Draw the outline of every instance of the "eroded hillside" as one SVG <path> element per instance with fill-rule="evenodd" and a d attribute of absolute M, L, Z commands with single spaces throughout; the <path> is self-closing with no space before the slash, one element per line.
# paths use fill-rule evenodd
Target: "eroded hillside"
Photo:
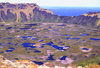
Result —
<path fill-rule="evenodd" d="M 21 22 L 19 23 L 28 22 L 30 23 L 35 22 L 43 22 L 41 23 L 46 22 L 47 22 L 51 23 L 49 22 L 58 23 L 68 23 L 73 24 L 86 25 L 91 26 L 100 25 L 98 24 L 97 23 L 99 19 L 96 15 L 93 15 L 92 17 L 89 15 L 90 16 L 86 15 L 72 16 L 60 16 L 53 14 L 53 12 L 46 9 L 44 9 L 40 8 L 37 4 L 33 3 L 20 3 L 16 4 L 6 3 L 0 3 L 0 22 L 7 22 L 5 23 L 9 22 L 7 23 L 12 22 Z"/>
<path fill-rule="evenodd" d="M 39 6 L 34 3 L 29 4 L 31 3 L 21 4 L 23 3 L 17 4 L 4 3 L 0 3 L 0 18 L 1 20 L 0 21 L 5 21 L 5 22 L 9 21 L 7 22 L 14 21 L 19 22 L 19 19 L 20 21 L 22 17 L 22 21 L 25 21 L 23 22 L 30 20 L 32 17 L 33 19 L 33 17 L 35 14 L 33 12 L 36 8 L 40 11 L 48 13 L 53 14 L 53 12 L 46 9 L 43 9 L 39 7 Z"/>
<path fill-rule="evenodd" d="M 85 16 L 91 16 L 92 17 L 97 16 L 95 17 L 99 18 L 96 23 L 97 27 L 98 26 L 100 25 L 100 12 L 89 12 L 91 13 L 82 14 Z"/>

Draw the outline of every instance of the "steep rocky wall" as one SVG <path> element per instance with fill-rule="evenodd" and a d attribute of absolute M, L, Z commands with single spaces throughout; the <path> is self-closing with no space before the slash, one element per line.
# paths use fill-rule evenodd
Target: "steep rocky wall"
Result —
<path fill-rule="evenodd" d="M 97 16 L 97 18 L 100 18 L 100 12 L 91 12 L 83 14 L 85 16 L 91 16 L 92 17 Z"/>
<path fill-rule="evenodd" d="M 39 11 L 47 12 L 45 13 L 53 14 L 53 12 L 45 9 L 40 8 L 39 6 L 33 3 L 31 4 L 32 3 L 28 4 L 30 3 L 22 4 L 24 3 L 16 4 L 4 3 L 0 3 L 0 21 L 9 22 L 9 20 L 12 21 L 16 22 L 14 21 L 19 22 L 19 21 L 22 17 L 23 20 L 20 21 L 23 22 L 30 20 L 33 16 L 34 15 L 33 11 L 36 7 Z M 31 16 L 31 17 L 30 18 L 30 16 Z"/>
<path fill-rule="evenodd" d="M 88 12 L 90 13 L 86 13 L 82 15 L 87 16 L 93 17 L 95 16 L 99 19 L 97 20 L 95 25 L 98 26 L 100 26 L 100 12 Z"/>
<path fill-rule="evenodd" d="M 99 19 L 96 12 L 95 14 L 97 15 L 95 15 L 93 15 L 93 13 L 92 12 L 92 17 L 90 14 L 91 14 L 90 12 L 87 16 L 87 14 L 76 16 L 62 16 L 54 15 L 53 12 L 46 9 L 44 9 L 40 8 L 37 4 L 33 3 L 20 3 L 16 4 L 6 3 L 0 3 L 0 22 L 22 22 L 20 23 L 25 22 L 51 22 L 56 23 L 54 22 L 59 23 L 69 23 L 85 25 L 89 25 L 93 26 L 96 25 L 96 24 Z"/>

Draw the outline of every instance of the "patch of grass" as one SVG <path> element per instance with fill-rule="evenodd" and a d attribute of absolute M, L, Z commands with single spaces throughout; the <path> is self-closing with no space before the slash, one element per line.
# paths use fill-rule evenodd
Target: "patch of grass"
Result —
<path fill-rule="evenodd" d="M 100 56 L 99 56 L 95 59 L 100 60 Z"/>
<path fill-rule="evenodd" d="M 84 62 L 83 62 L 81 63 L 76 64 L 76 66 L 80 66 L 84 67 L 88 64 Z"/>
<path fill-rule="evenodd" d="M 93 65 L 91 64 L 96 64 L 100 63 L 100 58 L 100 57 L 96 57 L 99 58 L 99 60 L 93 59 L 82 61 L 81 61 L 77 63 L 74 64 L 77 66 L 84 66 L 82 67 Z"/>
<path fill-rule="evenodd" d="M 54 54 L 54 58 L 56 59 L 61 57 L 62 56 L 67 55 L 68 51 L 62 51 L 64 52 L 60 51 L 55 53 Z"/>

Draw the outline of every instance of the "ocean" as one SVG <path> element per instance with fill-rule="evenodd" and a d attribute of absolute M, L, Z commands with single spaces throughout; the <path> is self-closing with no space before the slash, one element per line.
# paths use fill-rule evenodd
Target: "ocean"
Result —
<path fill-rule="evenodd" d="M 41 8 L 47 9 L 54 12 L 55 15 L 64 16 L 76 16 L 81 15 L 85 13 L 94 12 L 100 12 L 100 7 L 43 7 Z"/>

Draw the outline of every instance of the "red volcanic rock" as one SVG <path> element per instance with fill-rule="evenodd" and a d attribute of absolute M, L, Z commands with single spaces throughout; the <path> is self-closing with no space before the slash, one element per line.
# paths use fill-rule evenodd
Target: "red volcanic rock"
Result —
<path fill-rule="evenodd" d="M 54 64 L 52 63 L 47 62 L 43 65 L 46 65 L 48 67 L 54 67 Z"/>

